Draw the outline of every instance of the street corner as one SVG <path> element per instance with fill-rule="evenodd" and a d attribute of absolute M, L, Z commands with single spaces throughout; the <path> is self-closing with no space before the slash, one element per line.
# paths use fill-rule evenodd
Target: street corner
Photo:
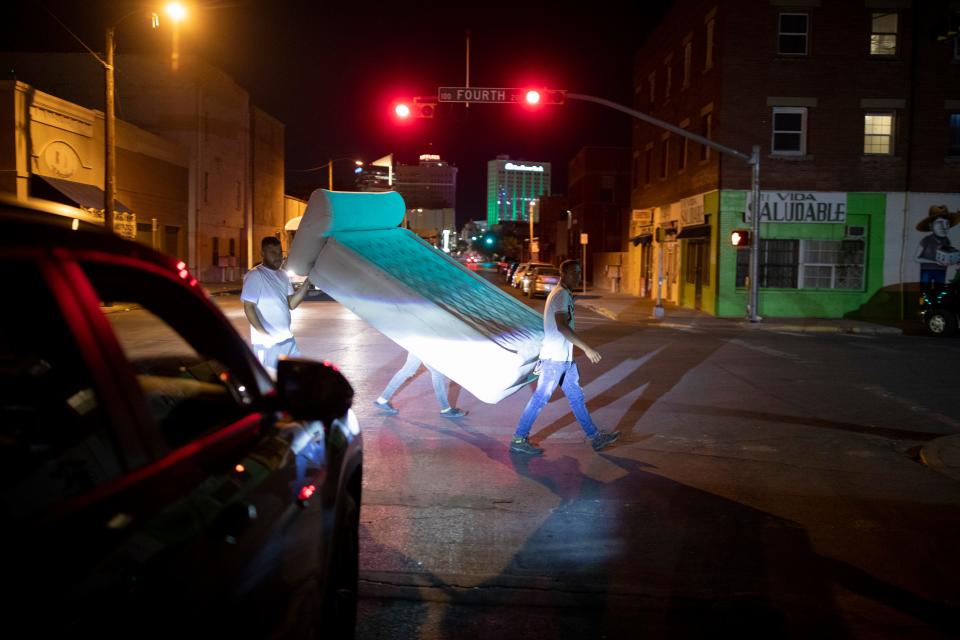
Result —
<path fill-rule="evenodd" d="M 919 453 L 920 461 L 926 466 L 940 473 L 956 480 L 960 480 L 960 434 L 937 438 L 923 445 Z"/>

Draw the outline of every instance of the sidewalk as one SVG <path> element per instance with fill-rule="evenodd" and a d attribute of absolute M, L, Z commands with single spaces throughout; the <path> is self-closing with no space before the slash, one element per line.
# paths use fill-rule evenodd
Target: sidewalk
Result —
<path fill-rule="evenodd" d="M 668 302 L 663 302 L 663 316 L 660 320 L 654 317 L 655 300 L 600 290 L 588 289 L 586 294 L 575 293 L 575 304 L 614 320 L 633 323 L 644 323 L 650 326 L 660 326 L 668 328 L 683 328 L 737 327 L 748 330 L 786 331 L 804 333 L 843 333 L 881 335 L 900 335 L 904 328 L 848 319 L 793 318 L 763 318 L 757 323 L 750 322 L 745 318 L 718 318 L 706 313 L 678 306 Z"/>

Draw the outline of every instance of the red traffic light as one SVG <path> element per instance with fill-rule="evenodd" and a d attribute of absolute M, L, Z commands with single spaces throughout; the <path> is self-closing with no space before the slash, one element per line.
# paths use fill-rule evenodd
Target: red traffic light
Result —
<path fill-rule="evenodd" d="M 412 101 L 405 101 L 399 102 L 394 105 L 394 113 L 399 119 L 406 120 L 412 118 L 433 118 L 436 110 L 437 103 L 435 99 L 419 97 L 415 97 Z"/>
<path fill-rule="evenodd" d="M 751 242 L 751 231 L 744 229 L 736 229 L 731 232 L 730 240 L 732 245 L 736 248 L 748 247 Z"/>
<path fill-rule="evenodd" d="M 528 88 L 520 91 L 518 96 L 515 92 L 513 99 L 516 101 L 521 101 L 529 106 L 537 106 L 547 104 L 563 104 L 565 101 L 566 91 L 540 88 Z"/>

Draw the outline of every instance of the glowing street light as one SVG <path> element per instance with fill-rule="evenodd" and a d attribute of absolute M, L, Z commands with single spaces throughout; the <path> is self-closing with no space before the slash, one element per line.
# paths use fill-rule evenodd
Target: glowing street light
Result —
<path fill-rule="evenodd" d="M 411 110 L 408 104 L 403 103 L 399 103 L 395 107 L 394 111 L 397 117 L 405 119 L 410 117 L 411 113 Z"/>
<path fill-rule="evenodd" d="M 531 105 L 535 105 L 540 103 L 541 99 L 541 93 L 537 90 L 528 90 L 525 95 L 525 100 L 527 104 Z"/>

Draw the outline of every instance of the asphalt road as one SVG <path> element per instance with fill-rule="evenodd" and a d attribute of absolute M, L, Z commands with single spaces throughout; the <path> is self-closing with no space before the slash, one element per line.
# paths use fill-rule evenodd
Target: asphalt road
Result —
<path fill-rule="evenodd" d="M 625 433 L 621 443 L 598 455 L 589 448 L 562 395 L 556 395 L 535 424 L 532 440 L 547 449 L 544 457 L 531 460 L 509 454 L 508 441 L 531 390 L 524 389 L 496 405 L 486 405 L 453 384 L 450 399 L 470 414 L 457 422 L 440 417 L 425 370 L 393 398 L 400 414 L 384 417 L 370 404 L 404 360 L 405 352 L 334 301 L 305 302 L 295 313 L 294 330 L 305 356 L 336 361 L 354 385 L 366 450 L 361 529 L 361 639 L 702 637 L 727 632 L 749 637 L 955 637 L 960 631 L 960 550 L 960 483 L 918 463 L 917 448 L 935 438 L 960 432 L 960 409 L 955 384 L 960 342 L 923 337 L 799 334 L 618 323 L 588 312 L 578 312 L 578 331 L 605 356 L 597 366 L 577 355 L 589 407 L 598 425 Z M 216 298 L 239 329 L 247 330 L 237 297 Z"/>

